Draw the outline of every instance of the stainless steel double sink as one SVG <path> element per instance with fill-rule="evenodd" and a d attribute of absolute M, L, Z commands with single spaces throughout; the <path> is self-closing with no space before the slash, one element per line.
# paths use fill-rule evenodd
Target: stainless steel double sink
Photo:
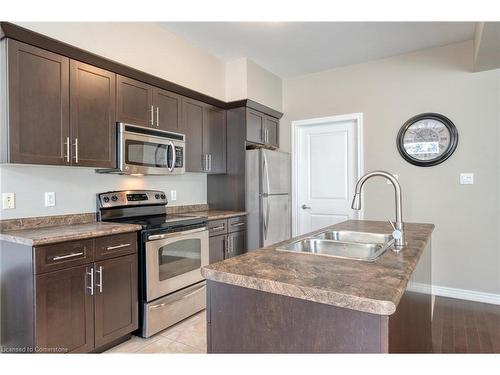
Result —
<path fill-rule="evenodd" d="M 374 261 L 394 244 L 394 238 L 389 234 L 368 233 L 343 230 L 327 230 L 314 236 L 292 242 L 275 250 L 335 257 L 347 259 L 366 261 Z"/>

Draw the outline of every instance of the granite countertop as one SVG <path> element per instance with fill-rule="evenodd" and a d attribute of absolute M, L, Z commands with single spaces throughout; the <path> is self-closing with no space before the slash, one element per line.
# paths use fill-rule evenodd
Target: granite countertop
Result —
<path fill-rule="evenodd" d="M 434 225 L 430 224 L 404 223 L 407 245 L 399 254 L 389 249 L 374 262 L 367 262 L 306 254 L 278 251 L 274 248 L 307 237 L 326 229 L 349 230 L 364 232 L 391 233 L 392 229 L 387 222 L 373 221 L 349 220 L 272 246 L 254 251 L 207 266 L 202 268 L 202 274 L 206 279 L 267 292 L 336 306 L 381 315 L 390 315 L 394 313 L 424 249 L 430 241 Z"/>
<path fill-rule="evenodd" d="M 36 246 L 62 242 L 103 236 L 137 231 L 142 229 L 140 225 L 103 222 L 93 222 L 91 223 L 51 226 L 27 229 L 20 229 L 0 232 L 0 240 L 22 244 L 30 246 Z"/>
<path fill-rule="evenodd" d="M 190 215 L 193 214 L 206 217 L 210 220 L 214 220 L 227 219 L 229 218 L 243 216 L 247 215 L 247 212 L 243 211 L 221 210 L 212 209 L 208 209 L 208 210 L 201 211 L 189 212 Z"/>

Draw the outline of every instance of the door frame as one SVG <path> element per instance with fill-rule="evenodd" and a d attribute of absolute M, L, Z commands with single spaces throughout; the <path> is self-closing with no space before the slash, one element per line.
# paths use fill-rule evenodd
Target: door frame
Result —
<path fill-rule="evenodd" d="M 292 220 L 292 237 L 297 236 L 298 232 L 299 199 L 298 192 L 299 179 L 297 154 L 299 154 L 299 142 L 297 142 L 300 129 L 308 126 L 317 125 L 325 125 L 334 122 L 355 121 L 357 134 L 356 140 L 357 146 L 357 165 L 356 167 L 358 179 L 364 174 L 363 141 L 363 112 L 316 118 L 292 121 L 291 143 L 292 145 L 291 150 L 292 166 L 291 170 L 292 188 L 292 208 L 291 212 Z M 358 219 L 364 219 L 364 209 L 362 205 L 362 208 L 359 212 Z"/>

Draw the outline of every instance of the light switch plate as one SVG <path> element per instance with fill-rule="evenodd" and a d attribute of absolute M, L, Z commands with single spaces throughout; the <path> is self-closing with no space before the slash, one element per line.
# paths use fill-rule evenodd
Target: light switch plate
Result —
<path fill-rule="evenodd" d="M 45 207 L 51 207 L 56 205 L 55 198 L 55 192 L 45 192 Z"/>
<path fill-rule="evenodd" d="M 460 184 L 474 184 L 474 174 L 472 173 L 460 173 Z"/>
<path fill-rule="evenodd" d="M 177 197 L 176 199 L 176 190 L 171 190 L 171 201 L 176 201 Z"/>
<path fill-rule="evenodd" d="M 2 209 L 14 209 L 15 207 L 15 193 L 2 193 Z"/>

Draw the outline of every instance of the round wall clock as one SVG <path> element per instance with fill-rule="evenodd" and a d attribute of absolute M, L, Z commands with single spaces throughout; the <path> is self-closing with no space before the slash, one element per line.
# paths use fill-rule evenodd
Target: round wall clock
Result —
<path fill-rule="evenodd" d="M 424 113 L 415 116 L 406 121 L 401 128 L 397 137 L 397 143 L 398 151 L 405 160 L 414 165 L 424 167 L 437 165 L 443 162 L 451 156 L 457 147 L 458 141 L 458 132 L 452 121 L 443 115 L 435 113 Z"/>

